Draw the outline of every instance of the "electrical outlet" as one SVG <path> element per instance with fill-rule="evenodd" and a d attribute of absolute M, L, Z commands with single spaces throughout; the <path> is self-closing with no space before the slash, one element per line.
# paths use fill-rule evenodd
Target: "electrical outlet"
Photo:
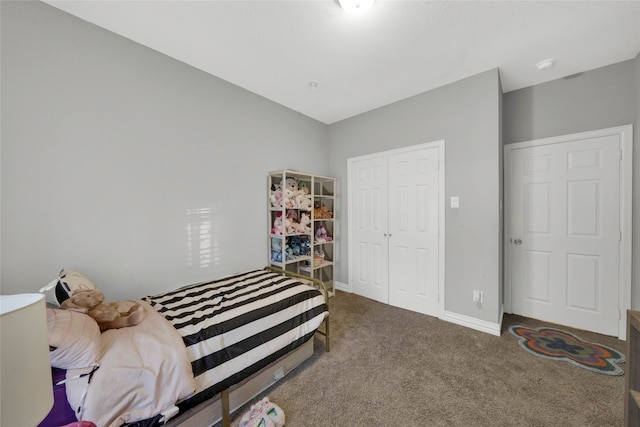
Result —
<path fill-rule="evenodd" d="M 483 301 L 483 292 L 479 290 L 474 290 L 473 295 L 473 302 L 481 304 Z"/>

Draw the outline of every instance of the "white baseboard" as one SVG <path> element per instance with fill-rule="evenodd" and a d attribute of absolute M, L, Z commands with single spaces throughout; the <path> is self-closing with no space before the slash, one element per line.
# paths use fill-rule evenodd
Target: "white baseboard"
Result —
<path fill-rule="evenodd" d="M 440 317 L 440 319 L 463 326 L 483 332 L 485 332 L 497 336 L 501 336 L 501 321 L 498 323 L 489 322 L 452 312 L 446 311 Z M 503 319 L 501 315 L 499 319 Z"/>
<path fill-rule="evenodd" d="M 338 290 L 350 293 L 352 293 L 352 290 L 350 284 L 342 283 L 344 282 L 335 281 L 335 288 Z"/>
<path fill-rule="evenodd" d="M 501 334 L 502 321 L 504 312 L 504 307 L 502 304 L 500 307 L 499 323 L 488 322 L 475 318 L 448 311 L 444 311 L 443 314 L 438 317 L 442 320 L 446 321 L 493 335 L 500 336 Z M 352 293 L 351 285 L 346 283 L 335 281 L 335 289 L 342 291 Z"/>

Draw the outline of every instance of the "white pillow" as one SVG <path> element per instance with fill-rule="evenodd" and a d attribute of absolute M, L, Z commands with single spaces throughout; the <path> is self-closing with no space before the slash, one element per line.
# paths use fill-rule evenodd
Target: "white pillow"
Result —
<path fill-rule="evenodd" d="M 51 366 L 63 369 L 77 369 L 89 367 L 96 362 L 100 355 L 101 343 L 101 336 L 99 328 L 95 320 L 88 315 L 73 311 L 48 308 L 47 312 L 48 332 Z"/>

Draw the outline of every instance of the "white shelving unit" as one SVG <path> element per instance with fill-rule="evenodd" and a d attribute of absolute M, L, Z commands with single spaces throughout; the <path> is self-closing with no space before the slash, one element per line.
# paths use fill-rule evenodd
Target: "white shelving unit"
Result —
<path fill-rule="evenodd" d="M 269 221 L 268 240 L 268 262 L 272 266 L 316 278 L 324 282 L 331 295 L 335 295 L 334 264 L 336 220 L 334 215 L 335 207 L 336 178 L 317 175 L 291 170 L 281 170 L 268 173 L 268 202 Z"/>

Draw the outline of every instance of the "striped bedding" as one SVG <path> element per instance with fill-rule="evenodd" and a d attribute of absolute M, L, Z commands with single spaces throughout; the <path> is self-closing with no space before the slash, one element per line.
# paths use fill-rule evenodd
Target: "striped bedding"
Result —
<path fill-rule="evenodd" d="M 324 298 L 320 291 L 293 278 L 287 277 L 265 270 L 256 270 L 209 282 L 192 285 L 170 292 L 143 298 L 170 322 L 182 337 L 193 371 L 196 387 L 195 395 L 177 404 L 182 411 L 190 408 L 248 377 L 304 343 L 311 338 L 328 313 Z"/>

